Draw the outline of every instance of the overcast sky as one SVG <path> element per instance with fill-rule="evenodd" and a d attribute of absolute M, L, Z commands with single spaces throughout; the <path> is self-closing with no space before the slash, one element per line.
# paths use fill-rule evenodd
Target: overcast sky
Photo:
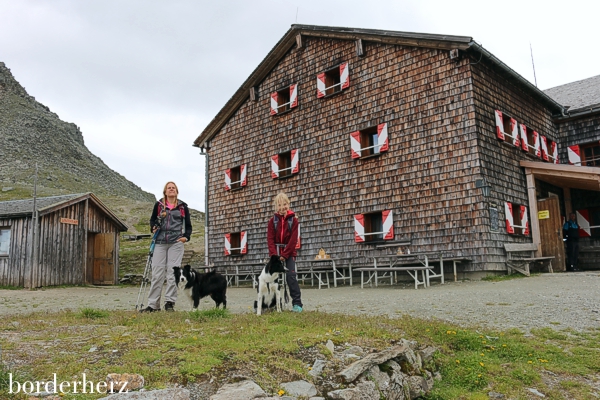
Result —
<path fill-rule="evenodd" d="M 151 193 L 160 196 L 165 181 L 174 180 L 180 188 L 180 197 L 194 208 L 204 211 L 204 159 L 192 145 L 194 140 L 277 42 L 294 23 L 470 36 L 534 84 L 530 45 L 533 51 L 538 87 L 545 89 L 600 74 L 600 55 L 595 44 L 599 35 L 600 1 L 469 1 L 453 0 L 387 1 L 211 0 L 169 0 L 0 0 L 0 58 L 29 93 L 64 120 L 80 125 L 87 147 L 109 166 Z"/>

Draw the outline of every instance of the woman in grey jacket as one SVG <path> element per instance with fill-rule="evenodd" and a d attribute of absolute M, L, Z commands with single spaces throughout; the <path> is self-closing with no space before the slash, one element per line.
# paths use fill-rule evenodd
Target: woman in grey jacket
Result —
<path fill-rule="evenodd" d="M 184 251 L 184 243 L 189 242 L 192 229 L 189 212 L 187 204 L 177 198 L 178 188 L 174 182 L 167 182 L 163 190 L 164 197 L 155 204 L 150 221 L 152 233 L 159 231 L 156 237 L 156 243 L 152 260 L 152 280 L 148 298 L 148 307 L 141 312 L 147 312 L 160 311 L 160 302 L 163 283 L 166 277 L 167 283 L 165 294 L 165 311 L 174 311 L 174 307 L 177 297 L 177 289 L 173 271 L 173 267 L 180 267 Z"/>

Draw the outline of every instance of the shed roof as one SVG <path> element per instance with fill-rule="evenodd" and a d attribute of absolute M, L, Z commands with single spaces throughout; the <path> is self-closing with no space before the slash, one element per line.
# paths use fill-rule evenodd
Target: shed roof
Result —
<path fill-rule="evenodd" d="M 484 58 L 499 68 L 501 72 L 520 82 L 529 92 L 549 106 L 554 113 L 561 113 L 565 110 L 561 105 L 509 67 L 480 45 L 471 37 L 408 32 L 341 27 L 318 26 L 294 24 L 278 42 L 203 131 L 194 142 L 194 146 L 198 147 L 205 146 L 219 131 L 249 96 L 250 88 L 258 85 L 271 71 L 295 44 L 297 35 L 334 39 L 351 40 L 361 39 L 365 41 L 408 46 L 443 49 L 456 49 L 475 52 L 478 57 Z"/>
<path fill-rule="evenodd" d="M 585 109 L 592 109 L 600 107 L 600 75 L 598 75 L 593 77 L 566 84 L 545 90 L 544 92 L 551 97 L 564 106 L 569 107 L 569 113 L 578 111 L 582 111 Z"/>
<path fill-rule="evenodd" d="M 82 193 L 78 194 L 73 194 L 56 196 L 42 197 L 36 199 L 36 207 L 40 216 L 53 212 L 57 210 L 85 200 L 89 199 L 114 221 L 121 231 L 125 231 L 128 229 L 126 224 L 122 221 L 92 193 Z M 9 218 L 29 216 L 33 215 L 33 198 L 29 199 L 0 202 L 0 218 Z"/>

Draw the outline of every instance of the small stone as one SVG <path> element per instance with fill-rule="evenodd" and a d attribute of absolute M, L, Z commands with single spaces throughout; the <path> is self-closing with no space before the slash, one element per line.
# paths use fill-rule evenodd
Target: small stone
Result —
<path fill-rule="evenodd" d="M 332 341 L 330 340 L 328 340 L 326 344 L 326 348 L 327 348 L 333 356 L 335 348 L 335 347 Z"/>
<path fill-rule="evenodd" d="M 138 390 L 144 387 L 145 381 L 143 376 L 136 374 L 127 374 L 129 373 L 120 374 L 112 373 L 107 375 L 106 381 L 109 391 L 112 387 L 113 392 L 119 392 L 123 387 L 123 391 L 127 391 Z"/>
<path fill-rule="evenodd" d="M 320 375 L 321 375 L 322 372 L 326 364 L 325 360 L 317 359 L 314 363 L 311 370 L 309 371 L 309 375 L 316 377 Z"/>
<path fill-rule="evenodd" d="M 488 397 L 491 399 L 501 399 L 505 398 L 505 395 L 495 392 L 492 391 L 488 392 Z"/>
<path fill-rule="evenodd" d="M 535 395 L 540 397 L 545 398 L 546 396 L 537 390 L 538 389 L 532 388 L 528 388 L 527 390 Z"/>
<path fill-rule="evenodd" d="M 4 192 L 6 192 L 14 190 L 14 188 L 12 187 L 2 187 L 1 191 Z"/>
<path fill-rule="evenodd" d="M 282 383 L 281 386 L 285 393 L 292 396 L 299 397 L 310 397 L 314 396 L 318 394 L 316 387 L 311 383 L 304 381 L 293 381 L 295 382 Z"/>
<path fill-rule="evenodd" d="M 88 352 L 95 352 L 97 351 L 97 347 L 91 347 Z"/>

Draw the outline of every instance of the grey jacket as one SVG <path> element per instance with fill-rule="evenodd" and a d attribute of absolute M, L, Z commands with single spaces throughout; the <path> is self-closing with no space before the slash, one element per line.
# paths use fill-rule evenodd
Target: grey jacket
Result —
<path fill-rule="evenodd" d="M 166 207 L 162 199 L 156 202 L 153 211 L 150 221 L 151 231 L 154 226 L 160 226 L 160 231 L 156 239 L 156 243 L 161 244 L 170 244 L 175 242 L 182 237 L 185 237 L 189 242 L 192 231 L 192 227 L 188 207 L 185 202 L 178 200 L 178 206 L 171 210 Z"/>

